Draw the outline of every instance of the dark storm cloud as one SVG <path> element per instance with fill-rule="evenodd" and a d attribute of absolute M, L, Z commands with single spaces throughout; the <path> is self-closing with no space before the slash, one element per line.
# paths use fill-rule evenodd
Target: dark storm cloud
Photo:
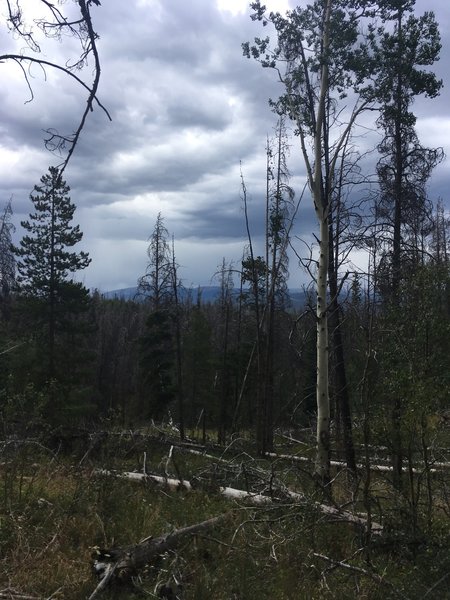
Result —
<path fill-rule="evenodd" d="M 78 208 L 76 218 L 84 232 L 83 247 L 90 252 L 93 262 L 84 275 L 87 285 L 104 289 L 133 285 L 145 267 L 147 241 L 159 212 L 163 214 L 167 229 L 175 235 L 177 254 L 183 269 L 181 275 L 189 282 L 207 284 L 223 257 L 239 262 L 246 239 L 240 184 L 240 160 L 248 191 L 250 225 L 257 246 L 264 228 L 265 151 L 266 135 L 272 135 L 275 119 L 268 106 L 268 97 L 277 97 L 281 90 L 275 74 L 242 57 L 241 42 L 272 33 L 250 20 L 249 15 L 218 11 L 215 0 L 170 1 L 166 0 L 108 0 L 92 12 L 99 39 L 102 70 L 99 97 L 113 117 L 111 123 L 97 106 L 88 119 L 82 138 L 65 175 L 72 190 L 71 195 Z M 47 72 L 47 81 L 38 70 L 33 70 L 34 102 L 24 105 L 29 95 L 22 78 L 12 65 L 0 65 L 8 85 L 0 87 L 0 193 L 3 201 L 14 195 L 15 216 L 18 222 L 31 208 L 28 195 L 50 164 L 58 164 L 60 158 L 44 151 L 42 130 L 52 128 L 67 134 L 75 129 L 86 99 L 83 90 L 57 73 Z M 415 106 L 424 126 L 425 144 L 448 145 L 450 130 L 448 111 L 449 92 L 445 87 L 440 98 L 433 101 L 418 100 Z M 316 224 L 309 195 L 305 194 L 293 234 L 310 239 Z M 443 41 L 442 57 L 436 69 L 442 78 L 449 72 L 449 15 L 438 5 Z M 291 141 L 292 184 L 298 196 L 304 184 L 304 172 L 296 139 Z M 66 38 L 61 43 L 45 45 L 45 53 L 64 62 L 77 54 L 73 42 Z M 431 195 L 449 188 L 450 175 L 447 163 L 437 168 Z M 417 13 L 428 8 L 428 2 L 417 0 Z M 88 80 L 91 75 L 89 65 L 79 74 Z"/>

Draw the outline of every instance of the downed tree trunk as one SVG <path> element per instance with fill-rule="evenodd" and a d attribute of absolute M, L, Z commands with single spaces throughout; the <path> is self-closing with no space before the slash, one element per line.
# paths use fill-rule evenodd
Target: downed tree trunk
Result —
<path fill-rule="evenodd" d="M 0 598 L 8 600 L 41 600 L 38 597 L 24 594 L 16 591 L 12 588 L 8 587 L 0 591 Z"/>
<path fill-rule="evenodd" d="M 313 506 L 320 512 L 326 516 L 330 516 L 339 521 L 348 523 L 365 528 L 367 527 L 367 518 L 363 513 L 355 514 L 345 510 L 342 510 L 336 507 L 309 500 L 305 495 L 285 488 L 283 491 L 283 495 L 292 501 Z M 181 490 L 190 491 L 194 488 L 189 481 L 182 481 L 175 479 L 160 476 L 130 472 L 117 473 L 105 470 L 97 470 L 94 472 L 100 475 L 116 476 L 137 481 L 150 481 L 168 488 L 173 491 Z M 230 499 L 245 501 L 260 505 L 263 504 L 268 504 L 281 499 L 276 497 L 255 493 L 228 487 L 221 487 L 217 488 L 220 494 Z M 374 535 L 380 535 L 383 530 L 383 525 L 372 521 L 371 526 L 371 533 Z"/>
<path fill-rule="evenodd" d="M 137 481 L 149 481 L 167 488 L 172 491 L 190 491 L 194 488 L 189 481 L 148 474 L 132 472 L 124 472 L 120 473 L 104 470 L 96 470 L 95 473 L 101 475 L 115 476 Z M 227 498 L 239 500 L 246 500 L 256 504 L 264 504 L 272 502 L 272 497 L 260 494 L 248 492 L 244 490 L 239 490 L 234 488 L 221 486 L 217 488 L 219 493 Z"/>
<path fill-rule="evenodd" d="M 266 453 L 265 456 L 269 458 L 301 462 L 312 464 L 313 461 L 308 457 L 296 455 L 271 453 Z M 369 465 L 370 470 L 376 472 L 392 472 L 393 468 L 391 465 L 371 464 Z M 434 466 L 428 469 L 430 473 L 437 473 L 439 469 L 445 469 L 450 467 L 450 463 L 434 462 L 429 462 Z M 330 466 L 333 466 L 346 468 L 347 466 L 346 461 L 330 460 Z M 423 474 L 425 466 L 421 469 L 413 466 L 412 471 L 415 474 Z M 355 468 L 362 470 L 366 468 L 362 463 L 357 463 Z M 409 467 L 403 467 L 404 472 L 409 471 Z"/>
<path fill-rule="evenodd" d="M 92 600 L 111 583 L 116 579 L 124 580 L 149 563 L 156 557 L 168 550 L 174 548 L 182 538 L 192 535 L 213 527 L 227 518 L 231 513 L 226 513 L 193 525 L 178 529 L 163 536 L 155 538 L 149 537 L 134 545 L 112 549 L 107 551 L 99 551 L 94 561 L 94 569 L 100 578 L 99 584 L 88 599 Z M 302 494 L 284 488 L 283 495 L 292 501 L 311 505 L 323 514 L 341 522 L 347 522 L 367 529 L 368 523 L 365 515 L 352 513 L 332 506 L 310 501 Z M 192 484 L 188 481 L 147 474 L 132 472 L 115 473 L 107 470 L 94 470 L 97 475 L 115 476 L 137 481 L 152 482 L 167 487 L 171 490 L 182 490 L 189 491 L 193 489 Z M 230 499 L 249 501 L 256 504 L 267 504 L 280 499 L 272 497 L 227 487 L 218 487 L 219 493 Z M 381 524 L 371 522 L 371 534 L 380 535 L 384 529 Z"/>
<path fill-rule="evenodd" d="M 116 548 L 106 551 L 99 552 L 98 556 L 94 561 L 93 568 L 101 579 L 94 592 L 90 595 L 89 600 L 93 600 L 97 595 L 116 579 L 124 580 L 129 578 L 140 569 L 149 563 L 158 556 L 175 547 L 185 537 L 213 528 L 228 517 L 229 512 L 196 524 L 177 529 L 158 538 L 149 537 L 134 545 Z"/>

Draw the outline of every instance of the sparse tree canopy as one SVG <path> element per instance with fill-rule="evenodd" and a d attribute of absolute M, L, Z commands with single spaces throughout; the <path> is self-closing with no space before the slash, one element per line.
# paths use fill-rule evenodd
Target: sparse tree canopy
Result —
<path fill-rule="evenodd" d="M 138 280 L 138 295 L 146 299 L 152 304 L 152 308 L 157 309 L 172 297 L 173 287 L 173 267 L 171 259 L 171 252 L 169 244 L 169 234 L 167 229 L 164 224 L 164 219 L 159 212 L 153 232 L 149 238 L 149 245 L 147 250 L 148 262 L 145 274 Z"/>

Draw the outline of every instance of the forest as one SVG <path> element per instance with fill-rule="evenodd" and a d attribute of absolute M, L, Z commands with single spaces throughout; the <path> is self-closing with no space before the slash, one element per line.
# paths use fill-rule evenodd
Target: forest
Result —
<path fill-rule="evenodd" d="M 79 280 L 92 259 L 76 247 L 82 238 L 66 170 L 92 108 L 109 113 L 96 98 L 101 72 L 90 1 L 79 0 L 80 20 L 70 24 L 59 8 L 51 4 L 52 27 L 82 40 L 81 67 L 90 55 L 94 65 L 94 81 L 83 85 L 88 103 L 72 136 L 51 132 L 45 143 L 64 156 L 34 185 L 20 243 L 14 245 L 14 201 L 3 201 L 0 230 L 0 598 L 36 600 L 46 598 L 319 598 L 406 598 L 410 600 L 449 598 L 450 570 L 450 218 L 445 198 L 429 198 L 428 189 L 435 167 L 445 160 L 443 149 L 424 147 L 417 134 L 413 100 L 423 96 L 432 105 L 443 84 L 432 71 L 442 46 L 434 13 L 417 14 L 414 0 L 314 0 L 285 14 L 268 12 L 259 0 L 251 3 L 252 20 L 267 27 L 268 37 L 242 43 L 243 55 L 281 81 L 282 96 L 270 100 L 277 129 L 266 143 L 266 195 L 260 202 L 266 237 L 262 249 L 252 240 L 245 173 L 241 170 L 241 199 L 247 235 L 239 266 L 225 258 L 213 276 L 217 291 L 215 299 L 202 298 L 202 289 L 185 289 L 179 274 L 175 241 L 161 212 L 148 239 L 146 271 L 138 277 L 133 298 L 112 297 L 86 288 Z M 313 245 L 300 249 L 292 234 L 300 201 L 312 203 L 316 220 Z M 382 135 L 369 160 L 354 131 L 361 119 L 371 119 Z M 288 150 L 294 145 L 301 154 L 306 175 L 304 190 L 293 189 Z M 31 60 L 72 73 L 69 67 L 48 62 L 35 47 L 32 55 L 3 54 L 0 62 L 17 62 L 30 86 L 23 64 Z M 22 10 L 8 3 L 10 32 L 28 40 Z M 307 278 L 300 306 L 291 300 L 291 275 L 301 270 Z M 364 257 L 365 268 L 355 268 L 353 254 Z M 40 28 L 47 36 L 55 32 L 46 21 Z"/>

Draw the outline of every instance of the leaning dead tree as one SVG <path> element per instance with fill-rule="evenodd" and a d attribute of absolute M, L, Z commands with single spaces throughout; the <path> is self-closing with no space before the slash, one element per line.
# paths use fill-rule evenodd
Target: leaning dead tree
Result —
<path fill-rule="evenodd" d="M 100 5 L 99 0 L 74 0 L 75 10 L 71 10 L 69 5 L 65 14 L 60 6 L 46 0 L 41 0 L 34 3 L 33 11 L 36 15 L 36 4 L 43 10 L 41 16 L 27 20 L 27 9 L 22 7 L 22 0 L 6 0 L 7 9 L 6 24 L 15 39 L 26 44 L 26 50 L 13 51 L 0 55 L 0 63 L 12 62 L 16 64 L 21 71 L 29 91 L 29 97 L 25 104 L 35 99 L 31 82 L 33 65 L 39 67 L 46 76 L 48 69 L 63 73 L 86 91 L 86 104 L 73 132 L 69 134 L 61 133 L 51 128 L 46 129 L 45 145 L 49 150 L 65 156 L 59 166 L 60 174 L 64 171 L 75 149 L 89 113 L 97 106 L 112 120 L 107 110 L 97 97 L 101 71 L 100 62 L 97 46 L 98 35 L 94 28 L 91 16 L 91 4 Z M 61 63 L 43 58 L 42 46 L 52 39 L 59 41 L 65 37 L 71 37 L 79 42 L 79 54 L 74 60 Z M 88 83 L 78 75 L 81 69 L 93 60 L 93 79 Z M 48 52 L 45 47 L 45 56 Z"/>
<path fill-rule="evenodd" d="M 92 600 L 109 585 L 118 579 L 122 581 L 130 577 L 165 552 L 176 547 L 180 541 L 190 536 L 195 535 L 212 528 L 219 524 L 228 517 L 229 512 L 193 525 L 177 529 L 162 536 L 155 538 L 151 536 L 134 545 L 112 549 L 106 552 L 98 551 L 94 561 L 93 567 L 100 579 L 99 583 L 88 599 Z"/>

